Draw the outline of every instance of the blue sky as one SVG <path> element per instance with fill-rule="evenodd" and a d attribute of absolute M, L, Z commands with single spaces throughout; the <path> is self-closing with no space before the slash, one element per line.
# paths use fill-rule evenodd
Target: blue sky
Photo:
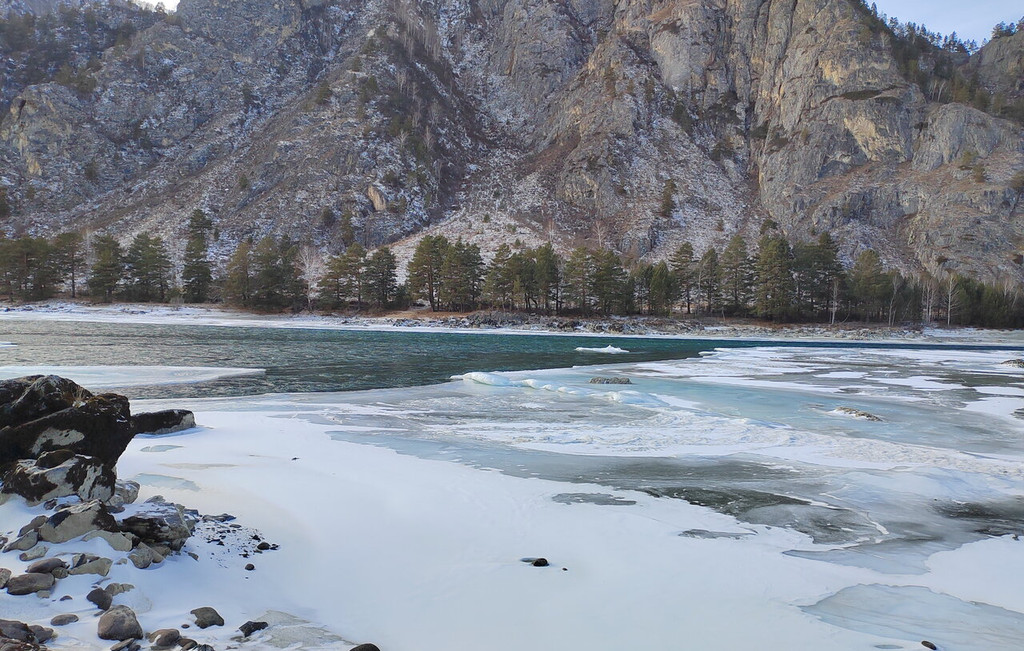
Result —
<path fill-rule="evenodd" d="M 958 0 L 874 0 L 880 10 L 890 16 L 895 16 L 904 22 L 913 22 L 926 25 L 930 30 L 946 34 L 956 31 L 958 35 L 967 40 L 974 39 L 980 44 L 990 36 L 992 27 L 1001 21 L 1014 22 L 1024 16 L 1024 4 L 1019 0 L 976 0 L 972 1 Z M 165 7 L 171 11 L 177 4 L 178 0 L 164 0 Z M 156 0 L 146 0 L 154 4 Z"/>
<path fill-rule="evenodd" d="M 880 12 L 897 17 L 903 22 L 913 22 L 926 25 L 930 31 L 936 31 L 946 35 L 954 31 L 965 40 L 975 39 L 979 45 L 990 36 L 992 27 L 999 22 L 1015 22 L 1024 16 L 1024 4 L 1019 0 L 976 0 L 972 1 L 956 0 L 874 0 Z"/>

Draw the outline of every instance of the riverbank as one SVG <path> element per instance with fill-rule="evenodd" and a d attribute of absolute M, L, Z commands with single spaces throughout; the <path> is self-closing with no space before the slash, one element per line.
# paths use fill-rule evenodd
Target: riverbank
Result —
<path fill-rule="evenodd" d="M 303 314 L 290 315 L 272 314 L 265 315 L 212 305 L 100 304 L 64 301 L 9 306 L 0 311 L 0 319 L 23 318 L 43 320 L 312 329 L 350 330 L 448 331 L 514 334 L 553 334 L 583 336 L 652 337 L 814 341 L 838 340 L 856 342 L 893 342 L 1024 345 L 1024 330 L 992 330 L 956 327 L 891 327 L 879 324 L 775 324 L 745 320 L 645 317 L 586 318 L 499 312 L 478 312 L 467 314 L 444 314 L 421 310 L 409 310 L 380 316 Z"/>

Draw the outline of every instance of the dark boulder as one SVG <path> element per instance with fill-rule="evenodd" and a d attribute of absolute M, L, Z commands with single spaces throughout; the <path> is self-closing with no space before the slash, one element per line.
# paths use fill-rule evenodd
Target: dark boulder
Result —
<path fill-rule="evenodd" d="M 191 611 L 191 614 L 195 616 L 196 620 L 196 624 L 201 630 L 212 626 L 223 626 L 225 622 L 222 616 L 213 608 L 208 606 L 198 608 Z"/>
<path fill-rule="evenodd" d="M 54 498 L 76 495 L 84 501 L 96 499 L 106 501 L 114 495 L 116 478 L 114 469 L 97 458 L 75 454 L 69 450 L 60 450 L 42 455 L 37 461 L 27 459 L 19 461 L 3 476 L 2 492 L 20 495 L 33 505 Z M 53 465 L 49 465 L 63 457 L 67 457 Z"/>
<path fill-rule="evenodd" d="M 159 495 L 148 500 L 134 513 L 120 522 L 121 529 L 137 536 L 143 542 L 151 546 L 156 545 L 165 546 L 174 551 L 179 551 L 194 531 L 197 519 L 180 505 L 168 502 Z"/>
<path fill-rule="evenodd" d="M 36 642 L 36 637 L 28 625 L 19 621 L 12 620 L 0 619 L 0 638 L 5 638 L 25 642 Z"/>
<path fill-rule="evenodd" d="M 143 630 L 137 619 L 136 615 L 132 609 L 122 604 L 108 609 L 99 619 L 97 634 L 100 639 L 120 641 L 135 639 L 141 639 L 143 635 Z"/>
<path fill-rule="evenodd" d="M 374 644 L 370 643 L 364 643 L 354 647 L 349 651 L 380 651 L 379 647 Z"/>
<path fill-rule="evenodd" d="M 66 613 L 57 615 L 50 619 L 50 624 L 53 626 L 64 626 L 79 621 L 78 615 L 71 613 Z"/>
<path fill-rule="evenodd" d="M 33 562 L 26 570 L 27 573 L 50 573 L 59 568 L 68 568 L 68 564 L 62 559 L 54 557 L 49 557 Z"/>
<path fill-rule="evenodd" d="M 169 628 L 167 629 L 160 629 L 150 633 L 147 639 L 150 641 L 154 648 L 168 648 L 176 645 L 181 637 L 180 633 L 177 629 Z"/>
<path fill-rule="evenodd" d="M 19 425 L 71 407 L 91 397 L 92 393 L 70 380 L 53 375 L 46 376 L 36 375 L 0 381 L 0 428 Z"/>
<path fill-rule="evenodd" d="M 182 409 L 173 409 L 154 412 L 137 414 L 131 417 L 133 433 L 138 434 L 154 434 L 158 435 L 181 431 L 195 427 L 195 420 L 193 412 Z"/>
<path fill-rule="evenodd" d="M 270 625 L 266 622 L 260 621 L 247 621 L 237 629 L 243 633 L 243 637 L 248 637 L 253 633 L 265 629 Z"/>
<path fill-rule="evenodd" d="M 105 465 L 113 467 L 133 436 L 131 427 L 129 403 L 126 397 L 115 394 L 104 394 L 88 397 L 64 409 L 41 416 L 33 420 L 10 425 L 0 430 L 0 465 L 5 465 L 21 459 L 34 459 L 44 453 L 64 449 L 86 456 L 96 457 Z"/>
<path fill-rule="evenodd" d="M 111 607 L 113 598 L 110 593 L 101 588 L 96 587 L 87 594 L 86 599 L 95 605 L 101 610 L 106 611 Z"/>

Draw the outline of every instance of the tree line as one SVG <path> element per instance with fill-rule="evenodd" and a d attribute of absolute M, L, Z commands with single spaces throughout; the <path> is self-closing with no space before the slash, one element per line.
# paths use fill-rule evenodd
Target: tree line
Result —
<path fill-rule="evenodd" d="M 610 250 L 579 247 L 563 256 L 549 243 L 535 247 L 501 244 L 488 265 L 476 245 L 434 234 L 421 238 L 408 265 L 406 281 L 399 283 L 397 257 L 385 246 L 370 253 L 356 242 L 340 254 L 327 256 L 314 247 L 281 236 L 241 241 L 218 274 L 210 257 L 210 243 L 218 236 L 211 219 L 199 209 L 190 216 L 183 256 L 175 262 L 162 238 L 141 232 L 125 248 L 112 235 L 96 235 L 87 241 L 80 233 L 62 233 L 51 239 L 32 237 L 0 240 L 0 294 L 12 301 L 43 300 L 63 293 L 73 298 L 84 295 L 98 301 L 217 302 L 259 311 L 310 310 L 332 311 L 405 308 L 418 299 L 435 311 L 509 310 L 554 315 L 604 316 L 623 315 L 739 317 L 784 322 L 866 321 L 890 324 L 920 321 L 995 327 L 1024 327 L 1024 304 L 1018 283 L 997 285 L 950 273 L 938 279 L 926 274 L 907 276 L 885 267 L 876 251 L 864 250 L 848 269 L 841 263 L 836 242 L 825 232 L 814 242 L 790 242 L 772 221 L 766 222 L 753 246 L 736 233 L 723 248 L 709 247 L 698 255 L 692 243 L 683 242 L 667 260 L 652 263 L 625 259 Z"/>

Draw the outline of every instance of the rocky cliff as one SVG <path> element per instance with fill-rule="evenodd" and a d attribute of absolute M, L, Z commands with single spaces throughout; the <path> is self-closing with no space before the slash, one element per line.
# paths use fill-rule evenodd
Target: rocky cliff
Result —
<path fill-rule="evenodd" d="M 737 230 L 753 236 L 768 217 L 797 239 L 831 231 L 849 258 L 869 246 L 901 270 L 961 271 L 989 280 L 1021 280 L 1024 231 L 1013 176 L 1024 168 L 1021 125 L 961 103 L 939 103 L 945 73 L 936 66 L 910 77 L 896 37 L 853 0 L 182 0 L 177 12 L 139 31 L 125 44 L 107 49 L 84 87 L 52 81 L 23 88 L 0 123 L 0 179 L 14 208 L 5 229 L 10 233 L 80 228 L 112 230 L 126 237 L 145 229 L 178 241 L 191 210 L 202 208 L 215 217 L 223 253 L 244 236 L 284 231 L 336 251 L 348 242 L 347 222 L 366 245 L 395 242 L 429 229 L 494 247 L 502 241 L 600 244 L 635 256 L 664 257 L 682 241 L 720 245 Z M 1003 103 L 1020 97 L 1024 34 L 997 39 L 957 66 Z"/>

